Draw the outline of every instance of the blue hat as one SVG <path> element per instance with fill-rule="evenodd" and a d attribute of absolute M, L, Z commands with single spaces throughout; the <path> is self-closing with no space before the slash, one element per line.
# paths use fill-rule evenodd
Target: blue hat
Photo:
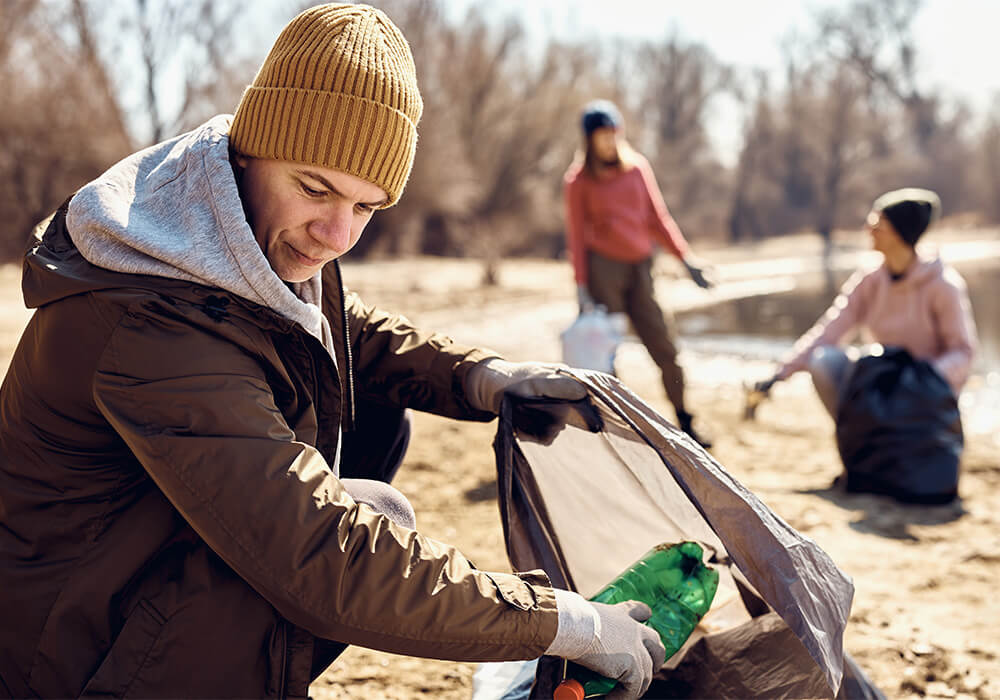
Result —
<path fill-rule="evenodd" d="M 622 116 L 615 104 L 607 100 L 596 100 L 588 103 L 584 109 L 581 120 L 581 125 L 586 136 L 590 135 L 594 130 L 604 127 L 620 128 L 624 122 Z"/>

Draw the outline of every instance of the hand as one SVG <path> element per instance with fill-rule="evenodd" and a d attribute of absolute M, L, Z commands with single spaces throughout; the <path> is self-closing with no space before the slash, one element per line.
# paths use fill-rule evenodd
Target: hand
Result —
<path fill-rule="evenodd" d="M 600 621 L 594 638 L 587 650 L 572 660 L 608 678 L 617 680 L 620 686 L 607 696 L 611 700 L 619 700 L 640 697 L 648 688 L 654 675 L 665 662 L 666 651 L 656 631 L 640 623 L 648 620 L 651 614 L 650 608 L 642 602 L 628 601 L 614 605 L 591 603 L 597 611 Z"/>
<path fill-rule="evenodd" d="M 474 409 L 499 413 L 501 400 L 505 392 L 524 398 L 549 398 L 564 401 L 576 401 L 586 398 L 587 392 L 585 386 L 570 375 L 558 372 L 566 366 L 555 363 L 524 362 L 514 363 L 497 358 L 493 358 L 477 363 L 466 377 L 465 386 L 467 399 Z"/>
<path fill-rule="evenodd" d="M 753 386 L 753 391 L 757 392 L 766 396 L 768 395 L 773 385 L 779 381 L 778 375 L 775 375 L 767 379 L 756 382 Z"/>
<path fill-rule="evenodd" d="M 577 284 L 577 292 L 578 304 L 580 313 L 594 308 L 596 304 L 585 284 Z"/>
<path fill-rule="evenodd" d="M 682 261 L 688 272 L 692 280 L 702 289 L 708 289 L 715 286 L 715 282 L 709 271 L 688 259 L 683 259 Z"/>
<path fill-rule="evenodd" d="M 767 398 L 772 387 L 776 382 L 780 380 L 777 374 L 768 379 L 756 382 L 752 385 L 744 385 L 746 393 L 744 408 L 744 420 L 754 420 L 758 406 Z"/>

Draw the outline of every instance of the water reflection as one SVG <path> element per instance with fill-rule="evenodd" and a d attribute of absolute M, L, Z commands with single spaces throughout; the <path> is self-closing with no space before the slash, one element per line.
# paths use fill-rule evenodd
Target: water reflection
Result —
<path fill-rule="evenodd" d="M 831 303 L 838 289 L 849 276 L 851 271 L 833 271 L 831 285 L 821 276 L 817 279 L 801 278 L 792 291 L 732 300 L 678 315 L 679 328 L 686 341 L 695 341 L 699 338 L 729 341 L 759 350 L 770 347 L 771 352 L 763 351 L 766 355 L 778 355 L 815 322 Z M 967 283 L 980 342 L 980 349 L 974 367 L 976 373 L 983 374 L 1000 369 L 1000 297 L 996 290 L 1000 289 L 1000 267 L 964 266 L 956 265 Z"/>

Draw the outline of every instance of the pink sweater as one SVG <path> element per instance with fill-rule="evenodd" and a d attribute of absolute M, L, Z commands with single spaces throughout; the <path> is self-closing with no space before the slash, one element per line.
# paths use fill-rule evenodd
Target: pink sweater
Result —
<path fill-rule="evenodd" d="M 609 259 L 632 263 L 641 261 L 652 255 L 654 242 L 658 242 L 667 250 L 682 259 L 686 254 L 688 246 L 679 228 L 667 209 L 648 161 L 636 153 L 636 166 L 627 171 L 598 180 L 588 175 L 578 163 L 571 166 L 565 177 L 566 232 L 569 251 L 577 284 L 587 284 L 586 251 L 592 250 Z"/>
<path fill-rule="evenodd" d="M 860 270 L 848 280 L 830 308 L 795 344 L 790 357 L 777 373 L 781 379 L 806 368 L 811 351 L 820 346 L 843 344 L 856 329 L 865 330 L 866 341 L 904 348 L 916 357 L 931 362 L 958 395 L 968 377 L 976 343 L 976 330 L 964 280 L 954 269 L 944 265 L 940 259 L 924 260 L 918 257 L 900 280 L 894 282 L 885 264 L 867 274 Z"/>

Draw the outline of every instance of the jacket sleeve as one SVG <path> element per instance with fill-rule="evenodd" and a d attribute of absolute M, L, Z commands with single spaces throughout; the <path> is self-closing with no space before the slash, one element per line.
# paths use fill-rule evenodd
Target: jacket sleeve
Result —
<path fill-rule="evenodd" d="M 645 158 L 639 157 L 637 167 L 641 175 L 650 212 L 650 219 L 649 224 L 664 249 L 670 252 L 680 259 L 684 259 L 688 253 L 689 247 L 676 222 L 668 211 L 651 166 Z"/>
<path fill-rule="evenodd" d="M 953 388 L 957 396 L 968 378 L 977 344 L 977 331 L 964 281 L 954 270 L 948 270 L 942 283 L 937 288 L 931 302 L 931 308 L 942 350 L 931 362 Z"/>
<path fill-rule="evenodd" d="M 577 173 L 568 173 L 564 182 L 564 198 L 565 220 L 567 247 L 574 272 L 574 277 L 577 284 L 585 286 L 588 282 L 588 275 L 586 255 L 586 239 L 585 228 L 587 224 L 584 200 L 584 186 Z"/>
<path fill-rule="evenodd" d="M 404 317 L 364 303 L 356 293 L 345 291 L 344 301 L 358 394 L 380 401 L 458 419 L 488 421 L 495 418 L 494 414 L 473 409 L 467 401 L 464 383 L 469 370 L 479 361 L 500 355 L 492 351 L 459 344 L 446 335 L 419 330 Z"/>
<path fill-rule="evenodd" d="M 826 345 L 840 345 L 861 322 L 864 316 L 868 301 L 867 294 L 872 279 L 871 274 L 858 271 L 847 280 L 832 304 L 816 323 L 796 341 L 789 356 L 776 374 L 780 379 L 784 379 L 801 370 L 805 369 L 808 364 L 810 355 L 816 348 Z"/>
<path fill-rule="evenodd" d="M 395 653 L 455 660 L 527 659 L 541 655 L 556 635 L 558 614 L 553 593 L 538 576 L 478 572 L 458 550 L 396 524 L 350 497 L 314 447 L 299 441 L 279 411 L 258 359 L 228 341 L 194 328 L 179 319 L 132 310 L 114 330 L 95 373 L 93 388 L 96 405 L 161 491 L 212 550 L 291 622 L 318 636 Z"/>

